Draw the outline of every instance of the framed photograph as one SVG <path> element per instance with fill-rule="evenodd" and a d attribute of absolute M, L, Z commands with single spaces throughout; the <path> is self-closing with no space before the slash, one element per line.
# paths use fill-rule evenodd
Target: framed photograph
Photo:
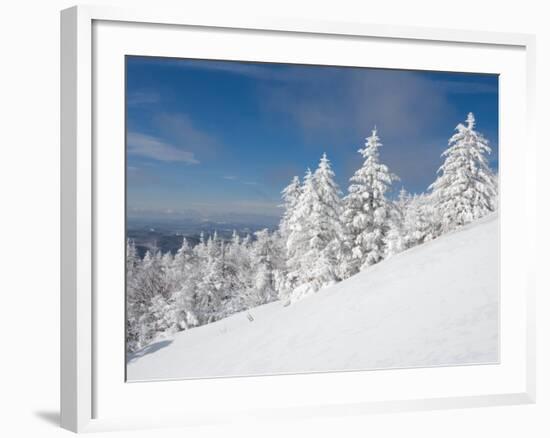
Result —
<path fill-rule="evenodd" d="M 533 119 L 534 71 L 534 36 L 382 26 L 368 24 L 194 16 L 188 13 L 75 7 L 61 13 L 62 219 L 61 424 L 70 431 L 85 431 L 200 424 L 255 418 L 269 420 L 324 415 L 529 403 L 535 401 L 533 247 L 536 235 Z"/>

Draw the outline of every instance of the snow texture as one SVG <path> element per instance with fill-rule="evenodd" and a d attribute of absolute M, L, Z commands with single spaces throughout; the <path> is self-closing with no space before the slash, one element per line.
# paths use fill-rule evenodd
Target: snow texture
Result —
<path fill-rule="evenodd" d="M 292 373 L 496 363 L 499 359 L 498 215 L 494 213 L 432 241 L 405 251 L 368 268 L 340 283 L 323 289 L 289 306 L 278 300 L 212 323 L 181 332 L 149 345 L 129 357 L 127 376 L 129 381 L 259 375 Z"/>

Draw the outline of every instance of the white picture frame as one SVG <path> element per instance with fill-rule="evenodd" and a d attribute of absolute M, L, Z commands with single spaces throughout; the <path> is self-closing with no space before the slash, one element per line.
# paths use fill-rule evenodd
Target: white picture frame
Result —
<path fill-rule="evenodd" d="M 536 234 L 535 221 L 535 145 L 533 129 L 535 38 L 530 35 L 386 26 L 380 25 L 234 16 L 195 16 L 191 11 L 136 10 L 89 6 L 77 6 L 61 12 L 61 372 L 61 426 L 75 432 L 212 423 L 253 417 L 268 420 L 324 415 L 334 415 L 531 403 L 535 402 L 535 289 L 531 270 Z M 437 50 L 441 55 L 422 68 L 461 70 L 461 59 L 450 60 L 445 54 L 450 45 L 466 54 L 470 51 L 481 50 L 468 66 L 468 70 L 504 74 L 499 68 L 509 69 L 510 81 L 500 85 L 504 103 L 517 103 L 516 113 L 502 115 L 501 124 L 520 114 L 517 126 L 506 125 L 501 149 L 503 193 L 523 199 L 524 208 L 517 212 L 502 210 L 501 238 L 511 246 L 528 254 L 513 274 L 505 268 L 514 261 L 501 254 L 501 271 L 511 276 L 505 280 L 510 293 L 503 298 L 501 343 L 506 346 L 500 365 L 425 369 L 335 373 L 313 376 L 302 375 L 127 384 L 119 378 L 124 364 L 107 360 L 112 350 L 116 357 L 120 342 L 109 342 L 104 334 L 124 324 L 119 301 L 111 303 L 98 295 L 110 274 L 104 269 L 106 249 L 121 228 L 106 229 L 101 216 L 109 206 L 119 204 L 123 174 L 118 155 L 97 154 L 97 146 L 110 138 L 119 139 L 124 110 L 119 105 L 121 72 L 113 70 L 114 82 L 101 85 L 106 62 L 125 54 L 149 54 L 168 55 L 181 49 L 162 40 L 179 29 L 200 33 L 201 37 L 218 32 L 234 31 L 236 41 L 251 41 L 250 57 L 264 58 L 252 41 L 269 34 L 269 38 L 334 38 L 341 44 L 367 42 L 416 47 L 423 51 Z M 223 397 L 209 410 L 200 399 L 192 406 L 174 404 L 174 394 L 169 394 L 171 385 L 186 385 L 186 391 L 241 393 L 230 410 L 223 407 L 228 400 Z M 161 403 L 135 415 L 123 407 L 138 397 L 159 399 L 164 393 L 172 401 L 170 409 Z M 106 91 L 114 98 L 112 125 L 107 127 L 103 122 Z M 193 53 L 213 58 L 220 45 L 206 44 L 193 47 Z M 405 390 L 393 390 L 387 384 L 389 378 L 404 382 Z M 513 238 L 518 225 L 524 223 L 524 240 L 517 242 Z M 395 67 L 395 59 L 386 63 L 381 56 L 375 66 Z M 403 57 L 402 68 L 413 68 L 417 61 Z M 119 32 L 132 32 L 132 49 Z M 138 36 L 146 28 L 150 29 L 146 45 Z M 437 383 L 456 379 L 454 389 Z M 368 395 L 356 391 L 362 384 L 369 388 Z M 289 388 L 298 388 L 300 393 L 287 397 Z M 512 178 L 519 182 L 515 188 L 506 183 Z M 325 388 L 322 395 L 314 391 L 320 384 Z M 517 90 L 507 98 L 507 87 Z M 118 187 L 111 196 L 107 187 Z M 311 397 L 301 395 L 311 390 Z"/>

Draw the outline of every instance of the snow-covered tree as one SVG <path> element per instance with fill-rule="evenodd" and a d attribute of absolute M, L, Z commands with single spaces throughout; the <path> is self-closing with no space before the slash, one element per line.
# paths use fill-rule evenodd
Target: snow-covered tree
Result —
<path fill-rule="evenodd" d="M 406 243 L 407 236 L 406 223 L 406 217 L 411 198 L 411 195 L 402 187 L 399 193 L 397 200 L 394 201 L 394 207 L 391 212 L 390 225 L 386 241 L 386 251 L 385 258 L 388 258 L 403 251 L 403 250 L 407 248 Z"/>
<path fill-rule="evenodd" d="M 310 269 L 315 261 L 317 254 L 312 253 L 311 248 L 312 233 L 311 224 L 311 220 L 315 205 L 318 201 L 315 186 L 314 176 L 310 169 L 307 169 L 303 182 L 299 198 L 288 220 L 287 236 L 286 243 L 286 268 L 287 272 L 286 277 L 286 283 L 283 289 L 282 298 L 287 300 L 292 292 L 300 285 L 307 282 L 311 278 Z"/>
<path fill-rule="evenodd" d="M 429 194 L 422 194 L 420 195 L 415 195 L 408 200 L 403 216 L 402 239 L 403 249 L 407 249 L 424 243 L 434 239 L 438 236 L 441 228 L 439 214 L 434 204 L 433 197 Z"/>
<path fill-rule="evenodd" d="M 411 194 L 403 187 L 402 187 L 399 192 L 398 197 L 395 203 L 400 212 L 405 212 L 412 198 Z"/>
<path fill-rule="evenodd" d="M 250 264 L 250 255 L 247 241 L 241 238 L 236 231 L 233 231 L 232 237 L 229 243 L 224 246 L 223 263 L 223 287 L 224 293 L 223 304 L 223 312 L 226 316 L 244 309 L 244 301 L 243 297 L 244 291 L 248 289 L 250 282 L 251 271 Z"/>
<path fill-rule="evenodd" d="M 126 255 L 126 311 L 127 315 L 126 328 L 126 339 L 127 351 L 130 352 L 134 351 L 138 348 L 140 340 L 138 325 L 138 307 L 136 303 L 136 298 L 135 287 L 140 261 L 133 241 L 127 238 Z"/>
<path fill-rule="evenodd" d="M 498 197 L 499 189 L 499 179 L 498 172 L 494 172 L 492 173 L 493 179 L 492 177 L 494 187 L 496 192 L 495 196 L 493 197 L 492 210 L 492 211 L 496 211 L 498 210 L 499 202 L 499 195 Z"/>
<path fill-rule="evenodd" d="M 283 202 L 280 206 L 284 208 L 284 210 L 279 224 L 277 245 L 282 254 L 284 261 L 280 267 L 275 273 L 275 281 L 278 298 L 282 300 L 287 300 L 293 286 L 294 281 L 291 278 L 288 271 L 291 267 L 291 264 L 287 262 L 294 247 L 289 241 L 292 231 L 294 218 L 297 213 L 296 211 L 302 191 L 302 185 L 298 176 L 294 176 L 289 184 L 281 191 L 281 195 Z"/>
<path fill-rule="evenodd" d="M 250 308 L 273 301 L 277 298 L 277 293 L 275 289 L 275 273 L 278 256 L 276 253 L 277 250 L 274 243 L 274 239 L 267 229 L 263 229 L 254 233 L 256 239 L 253 243 L 250 251 L 251 269 L 251 283 L 246 295 L 246 308 Z"/>
<path fill-rule="evenodd" d="M 168 296 L 169 291 L 166 280 L 165 271 L 166 267 L 162 260 L 162 253 L 155 247 L 147 251 L 141 263 L 137 280 L 137 283 L 135 287 L 136 293 L 143 301 L 149 301 L 153 296 L 158 295 Z"/>
<path fill-rule="evenodd" d="M 387 236 L 389 231 L 393 205 L 386 197 L 386 192 L 390 189 L 391 183 L 399 178 L 391 173 L 386 165 L 380 163 L 378 150 L 382 145 L 375 128 L 366 140 L 365 146 L 358 151 L 364 159 L 362 167 L 357 170 L 350 180 L 351 184 L 344 200 L 345 206 L 344 219 L 348 235 L 348 244 L 351 252 L 348 269 L 348 275 L 352 275 L 360 269 L 378 262 L 384 257 L 386 250 Z"/>
<path fill-rule="evenodd" d="M 282 194 L 283 204 L 281 205 L 284 209 L 283 215 L 279 225 L 279 230 L 282 238 L 286 238 L 289 231 L 289 222 L 290 222 L 301 193 L 301 184 L 300 180 L 298 176 L 294 176 L 292 180 L 289 185 L 285 187 L 281 193 Z"/>
<path fill-rule="evenodd" d="M 342 202 L 340 196 L 340 191 L 334 179 L 334 173 L 327 157 L 324 153 L 314 174 L 308 169 L 304 178 L 299 197 L 286 224 L 287 237 L 286 242 L 287 267 L 286 284 L 283 288 L 283 298 L 294 301 L 337 281 L 341 278 L 340 265 L 342 257 L 342 246 L 344 238 L 343 225 L 341 221 L 342 213 Z"/>
<path fill-rule="evenodd" d="M 201 324 L 212 322 L 220 318 L 223 290 L 223 261 L 222 256 L 224 248 L 220 243 L 217 233 L 209 237 L 204 248 L 198 249 L 205 252 L 201 259 L 201 277 L 197 285 L 197 301 L 196 305 L 197 309 L 197 317 Z"/>
<path fill-rule="evenodd" d="M 495 209 L 497 190 L 493 173 L 489 167 L 486 155 L 491 153 L 488 141 L 479 133 L 475 129 L 475 118 L 473 113 L 469 113 L 465 124 L 460 123 L 456 128 L 456 132 L 449 140 L 449 147 L 441 154 L 445 159 L 443 164 L 438 171 L 439 175 L 435 182 L 430 186 L 433 194 L 436 207 L 440 214 L 443 233 L 482 217 Z"/>
<path fill-rule="evenodd" d="M 343 259 L 344 227 L 342 220 L 343 209 L 340 189 L 334 179 L 335 175 L 326 154 L 323 154 L 314 176 L 314 184 L 317 195 L 317 201 L 314 205 L 311 221 L 313 225 L 313 234 L 311 244 L 319 255 L 312 267 L 312 272 L 315 277 L 316 287 L 317 289 L 340 280 L 341 276 L 340 265 Z"/>
<path fill-rule="evenodd" d="M 152 310 L 152 302 L 160 297 L 167 301 L 170 297 L 170 291 L 166 273 L 166 263 L 170 262 L 167 258 L 163 261 L 162 253 L 155 248 L 148 250 L 142 260 L 137 262 L 131 272 L 131 277 L 127 279 L 127 347 L 129 351 L 133 351 L 146 345 L 156 337 L 158 329 L 156 323 L 156 316 Z M 132 255 L 131 249 L 126 255 Z M 126 266 L 130 264 L 129 259 Z"/>
<path fill-rule="evenodd" d="M 126 271 L 127 279 L 133 278 L 134 273 L 137 267 L 139 259 L 135 245 L 134 240 L 127 239 L 126 248 Z"/>
<path fill-rule="evenodd" d="M 401 252 L 405 249 L 405 240 L 404 217 L 405 212 L 395 203 L 391 213 L 388 232 L 387 232 L 385 249 L 384 258 L 388 258 Z"/>
<path fill-rule="evenodd" d="M 196 313 L 196 290 L 199 279 L 198 259 L 185 237 L 180 247 L 173 259 L 172 270 L 172 274 L 176 279 L 172 296 L 172 303 L 176 319 L 175 323 L 181 329 L 188 329 L 198 324 Z"/>
<path fill-rule="evenodd" d="M 149 311 L 150 319 L 150 324 L 149 329 L 151 341 L 167 336 L 179 331 L 179 314 L 178 309 L 175 304 L 173 296 L 165 297 L 161 295 L 155 295 L 151 300 Z"/>

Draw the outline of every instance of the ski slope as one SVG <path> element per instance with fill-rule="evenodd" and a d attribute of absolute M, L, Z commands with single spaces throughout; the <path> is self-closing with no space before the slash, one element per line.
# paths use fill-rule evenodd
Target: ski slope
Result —
<path fill-rule="evenodd" d="M 130 381 L 307 372 L 491 363 L 498 362 L 499 312 L 498 217 L 493 214 L 460 230 L 386 260 L 342 282 L 286 307 L 280 302 L 270 303 L 207 325 L 179 333 L 172 337 L 152 344 L 132 356 L 128 361 L 127 376 Z"/>

